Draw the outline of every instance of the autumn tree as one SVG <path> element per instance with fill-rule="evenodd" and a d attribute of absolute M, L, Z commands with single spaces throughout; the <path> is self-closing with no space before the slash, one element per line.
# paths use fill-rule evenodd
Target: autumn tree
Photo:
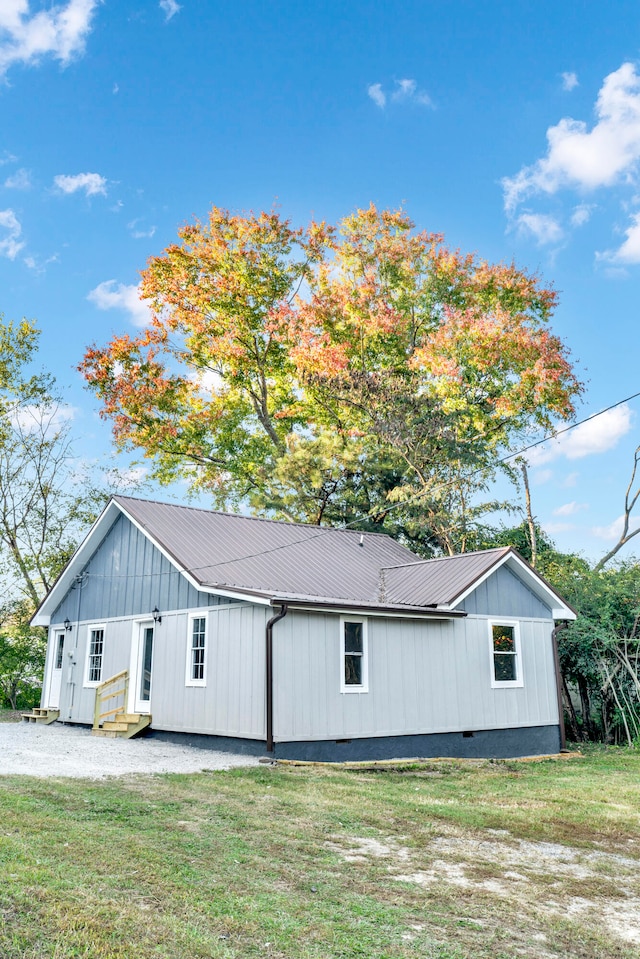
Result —
<path fill-rule="evenodd" d="M 0 315 L 0 698 L 12 706 L 30 706 L 38 695 L 47 637 L 42 629 L 30 627 L 31 616 L 74 551 L 84 533 L 104 504 L 109 492 L 108 485 L 79 465 L 72 446 L 71 426 L 52 376 L 37 367 L 39 329 L 30 321 L 4 322 Z"/>
<path fill-rule="evenodd" d="M 427 551 L 468 548 L 483 512 L 500 504 L 486 499 L 504 447 L 533 426 L 546 428 L 571 415 L 579 387 L 563 344 L 547 329 L 557 296 L 536 277 L 511 265 L 491 265 L 472 255 L 449 250 L 440 235 L 416 231 L 407 214 L 370 207 L 344 219 L 336 228 L 318 222 L 297 229 L 273 212 L 240 217 L 214 207 L 207 222 L 184 226 L 177 243 L 151 259 L 142 274 L 142 296 L 153 310 L 149 325 L 136 336 L 125 334 L 87 351 L 82 368 L 121 449 L 140 450 L 153 461 L 157 478 L 166 481 L 186 476 L 193 488 L 208 489 L 219 508 L 245 503 L 271 515 L 328 524 L 360 521 L 404 535 Z"/>

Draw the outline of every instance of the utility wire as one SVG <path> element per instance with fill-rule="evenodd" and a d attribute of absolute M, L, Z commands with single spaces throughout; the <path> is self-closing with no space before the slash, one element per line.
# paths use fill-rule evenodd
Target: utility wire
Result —
<path fill-rule="evenodd" d="M 326 527 L 318 530 L 316 534 L 288 543 L 279 545 L 231 559 L 196 567 L 185 568 L 182 572 L 195 573 L 205 569 L 211 569 L 260 557 L 274 552 L 310 542 L 319 537 L 338 530 L 347 530 L 371 517 L 374 512 L 373 510 L 358 519 L 338 527 Z M 527 445 L 516 451 L 506 454 L 498 460 L 498 464 L 503 463 L 514 457 L 519 456 L 608 412 L 628 402 L 640 397 L 639 391 L 614 403 L 603 409 Z M 389 506 L 387 512 L 408 505 L 425 496 L 425 492 L 418 492 L 407 499 Z M 429 490 L 429 494 L 443 491 L 452 485 L 454 481 L 447 481 Z M 154 574 L 139 574 L 136 578 L 149 576 L 164 575 L 161 573 Z M 471 472 L 470 477 L 482 472 L 482 467 Z M 121 578 L 131 578 L 122 573 Z M 87 574 L 95 578 L 99 574 Z M 114 578 L 106 576 L 102 573 L 102 578 Z"/>

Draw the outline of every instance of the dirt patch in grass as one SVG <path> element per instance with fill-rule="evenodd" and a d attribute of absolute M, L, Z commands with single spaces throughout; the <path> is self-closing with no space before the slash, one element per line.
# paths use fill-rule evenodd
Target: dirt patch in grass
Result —
<path fill-rule="evenodd" d="M 618 751 L 570 763 L 442 765 L 434 777 L 430 768 L 376 775 L 336 769 L 258 766 L 222 772 L 85 780 L 0 777 L 0 956 L 4 959 L 132 959 L 364 959 L 639 959 L 640 863 L 639 753 Z"/>
<path fill-rule="evenodd" d="M 459 891 L 488 893 L 502 901 L 505 909 L 520 914 L 534 912 L 541 916 L 578 918 L 582 924 L 597 926 L 602 922 L 611 934 L 633 945 L 640 945 L 640 864 L 638 860 L 610 852 L 580 850 L 556 843 L 527 841 L 515 838 L 505 830 L 487 830 L 489 835 L 472 836 L 441 826 L 441 834 L 428 841 L 424 847 L 414 850 L 402 845 L 392 835 L 377 839 L 369 837 L 334 837 L 326 842 L 326 847 L 338 853 L 345 862 L 357 863 L 372 859 L 383 860 L 391 880 L 427 888 L 448 886 Z"/>

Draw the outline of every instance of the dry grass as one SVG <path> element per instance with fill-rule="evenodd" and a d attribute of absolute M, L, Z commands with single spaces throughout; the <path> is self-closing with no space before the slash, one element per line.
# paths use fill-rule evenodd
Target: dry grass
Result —
<path fill-rule="evenodd" d="M 9 723 L 22 721 L 21 711 L 14 711 L 10 709 L 6 708 L 0 708 L 0 722 L 9 722 Z"/>
<path fill-rule="evenodd" d="M 71 958 L 126 959 L 269 956 L 296 959 L 355 957 L 454 959 L 503 959 L 507 957 L 605 959 L 640 957 L 640 754 L 611 750 L 569 763 L 428 763 L 383 772 L 348 769 L 265 767 L 201 775 L 141 777 L 97 782 L 0 779 L 0 918 L 1 959 Z"/>

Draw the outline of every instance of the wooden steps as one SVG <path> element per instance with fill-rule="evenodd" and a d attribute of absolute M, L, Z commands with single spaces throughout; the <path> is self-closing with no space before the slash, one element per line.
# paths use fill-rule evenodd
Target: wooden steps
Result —
<path fill-rule="evenodd" d="M 59 709 L 41 708 L 35 708 L 29 713 L 21 713 L 24 722 L 36 723 L 44 725 L 48 725 L 57 720 L 60 714 Z"/>
<path fill-rule="evenodd" d="M 92 735 L 104 738 L 122 738 L 129 739 L 136 736 L 151 724 L 151 715 L 134 714 L 121 712 L 114 715 L 112 720 L 105 721 L 98 727 L 94 726 L 92 730 Z"/>

